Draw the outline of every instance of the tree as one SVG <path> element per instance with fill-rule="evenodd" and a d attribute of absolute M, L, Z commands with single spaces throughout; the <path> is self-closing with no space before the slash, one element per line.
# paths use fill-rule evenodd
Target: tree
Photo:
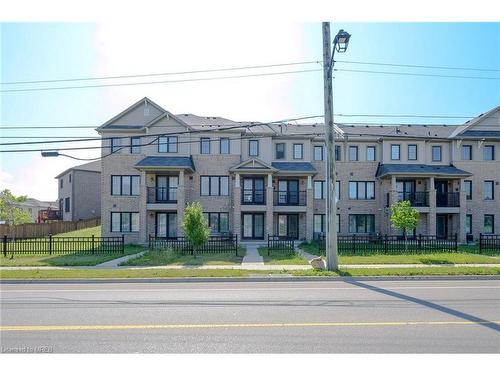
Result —
<path fill-rule="evenodd" d="M 182 228 L 184 232 L 187 239 L 193 247 L 193 254 L 196 258 L 196 252 L 198 247 L 204 244 L 208 239 L 210 234 L 210 230 L 208 226 L 208 222 L 203 215 L 201 203 L 197 202 L 192 203 L 187 205 L 184 211 L 184 216 L 182 224 Z"/>
<path fill-rule="evenodd" d="M 5 221 L 12 225 L 16 225 L 31 222 L 31 217 L 29 213 L 20 208 L 15 206 L 16 203 L 21 203 L 27 200 L 27 196 L 19 196 L 17 197 L 12 194 L 10 190 L 6 189 L 0 192 L 0 220 Z"/>
<path fill-rule="evenodd" d="M 394 228 L 400 229 L 404 231 L 405 241 L 405 251 L 407 251 L 407 235 L 408 231 L 413 231 L 416 227 L 419 220 L 419 212 L 413 207 L 411 205 L 410 201 L 400 201 L 390 206 L 391 211 L 391 215 L 390 219 Z"/>

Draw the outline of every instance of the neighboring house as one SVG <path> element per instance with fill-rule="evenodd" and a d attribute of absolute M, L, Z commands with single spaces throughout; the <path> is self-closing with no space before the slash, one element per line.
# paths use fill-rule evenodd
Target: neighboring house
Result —
<path fill-rule="evenodd" d="M 101 212 L 101 160 L 92 162 L 70 168 L 55 177 L 58 181 L 58 207 L 62 215 L 62 220 L 67 221 L 74 221 L 92 218 L 99 217 Z"/>
<path fill-rule="evenodd" d="M 173 237 L 182 234 L 181 225 L 184 207 L 189 202 L 200 201 L 213 232 L 233 232 L 244 240 L 264 240 L 268 234 L 311 240 L 315 233 L 325 232 L 325 200 L 326 196 L 324 128 L 322 124 L 294 125 L 270 125 L 247 122 L 236 122 L 218 117 L 201 117 L 189 114 L 173 115 L 147 98 L 139 101 L 97 129 L 102 138 L 102 232 L 104 236 L 124 234 L 127 242 L 147 243 L 148 236 Z M 477 238 L 480 233 L 500 233 L 500 119 L 500 106 L 460 126 L 437 126 L 413 125 L 391 126 L 343 126 L 336 129 L 337 220 L 339 234 L 381 233 L 394 234 L 399 232 L 391 227 L 389 205 L 399 200 L 409 200 L 422 214 L 415 233 L 443 236 L 457 234 L 463 243 L 468 233 Z"/>
<path fill-rule="evenodd" d="M 22 209 L 30 214 L 32 223 L 38 222 L 39 216 L 39 211 L 45 210 L 49 210 L 53 211 L 58 210 L 57 202 L 46 201 L 42 201 L 32 198 L 27 198 L 27 200 L 23 202 L 18 202 L 11 204 L 14 206 Z"/>

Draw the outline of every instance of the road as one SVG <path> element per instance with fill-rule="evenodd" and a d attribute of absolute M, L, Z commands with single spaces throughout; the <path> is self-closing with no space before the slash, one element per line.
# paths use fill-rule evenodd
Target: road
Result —
<path fill-rule="evenodd" d="M 163 353 L 384 353 L 500 353 L 500 280 L 404 280 L 368 281 L 347 279 L 335 281 L 206 282 L 135 283 L 33 284 L 1 284 L 1 346 L 4 353 L 18 350 L 63 352 L 108 353 L 158 352 Z"/>

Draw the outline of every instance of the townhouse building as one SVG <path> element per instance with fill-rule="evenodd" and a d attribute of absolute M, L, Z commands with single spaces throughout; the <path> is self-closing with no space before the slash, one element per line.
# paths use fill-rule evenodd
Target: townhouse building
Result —
<path fill-rule="evenodd" d="M 250 122 L 238 122 L 218 117 L 203 117 L 190 114 L 174 115 L 147 98 L 144 98 L 96 129 L 102 137 L 101 212 L 103 236 L 124 234 L 127 242 L 146 243 L 149 236 L 173 237 L 182 235 L 181 225 L 185 204 L 195 201 L 200 202 L 213 233 L 233 232 L 243 240 L 264 240 L 268 234 L 308 240 L 325 231 L 325 201 L 326 195 L 324 125 L 266 124 Z M 421 214 L 415 233 L 446 236 L 457 233 L 461 242 L 478 237 L 479 233 L 500 233 L 500 106 L 490 111 L 460 126 L 422 125 L 378 126 L 343 126 L 336 128 L 336 183 L 338 230 L 339 234 L 358 234 L 367 233 L 398 234 L 390 224 L 390 204 L 407 199 Z"/>

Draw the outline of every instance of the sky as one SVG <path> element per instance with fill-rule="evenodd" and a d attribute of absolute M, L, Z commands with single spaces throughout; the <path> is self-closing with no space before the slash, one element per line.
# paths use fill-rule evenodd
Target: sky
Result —
<path fill-rule="evenodd" d="M 322 36 L 320 23 L 238 22 L 175 23 L 169 20 L 164 23 L 141 23 L 138 27 L 116 23 L 0 23 L 0 82 L 60 79 L 158 73 L 257 65 L 322 60 Z M 222 80 L 96 88 L 0 93 L 0 143 L 22 142 L 24 136 L 96 136 L 94 129 L 3 129 L 8 126 L 62 126 L 89 125 L 97 127 L 145 95 L 172 113 L 192 113 L 205 116 L 222 116 L 233 120 L 268 121 L 323 114 L 323 79 L 321 71 L 281 75 Z M 500 23 L 331 23 L 332 35 L 342 28 L 352 35 L 347 52 L 338 56 L 335 68 L 464 76 L 500 77 Z M 394 114 L 476 116 L 500 104 L 500 80 L 391 75 L 342 71 L 336 71 L 334 79 L 334 113 L 351 115 L 370 114 Z M 15 193 L 43 200 L 55 200 L 57 195 L 56 175 L 68 168 L 83 163 L 67 158 L 42 158 L 39 152 L 24 153 L 0 153 L 0 189 L 9 188 Z M 231 72 L 130 79 L 20 85 L 2 85 L 0 89 L 31 88 L 89 85 L 103 83 L 154 81 L 322 68 L 319 64 Z M 392 123 L 436 123 L 461 124 L 467 119 L 336 117 L 336 121 L 358 121 Z M 421 69 L 340 63 L 341 60 L 353 61 L 494 69 L 498 71 L 484 71 Z M 72 156 L 91 158 L 99 155 L 97 150 L 71 151 Z M 52 147 L 48 145 L 0 146 L 0 150 Z M 76 146 L 64 142 L 60 147 Z"/>

